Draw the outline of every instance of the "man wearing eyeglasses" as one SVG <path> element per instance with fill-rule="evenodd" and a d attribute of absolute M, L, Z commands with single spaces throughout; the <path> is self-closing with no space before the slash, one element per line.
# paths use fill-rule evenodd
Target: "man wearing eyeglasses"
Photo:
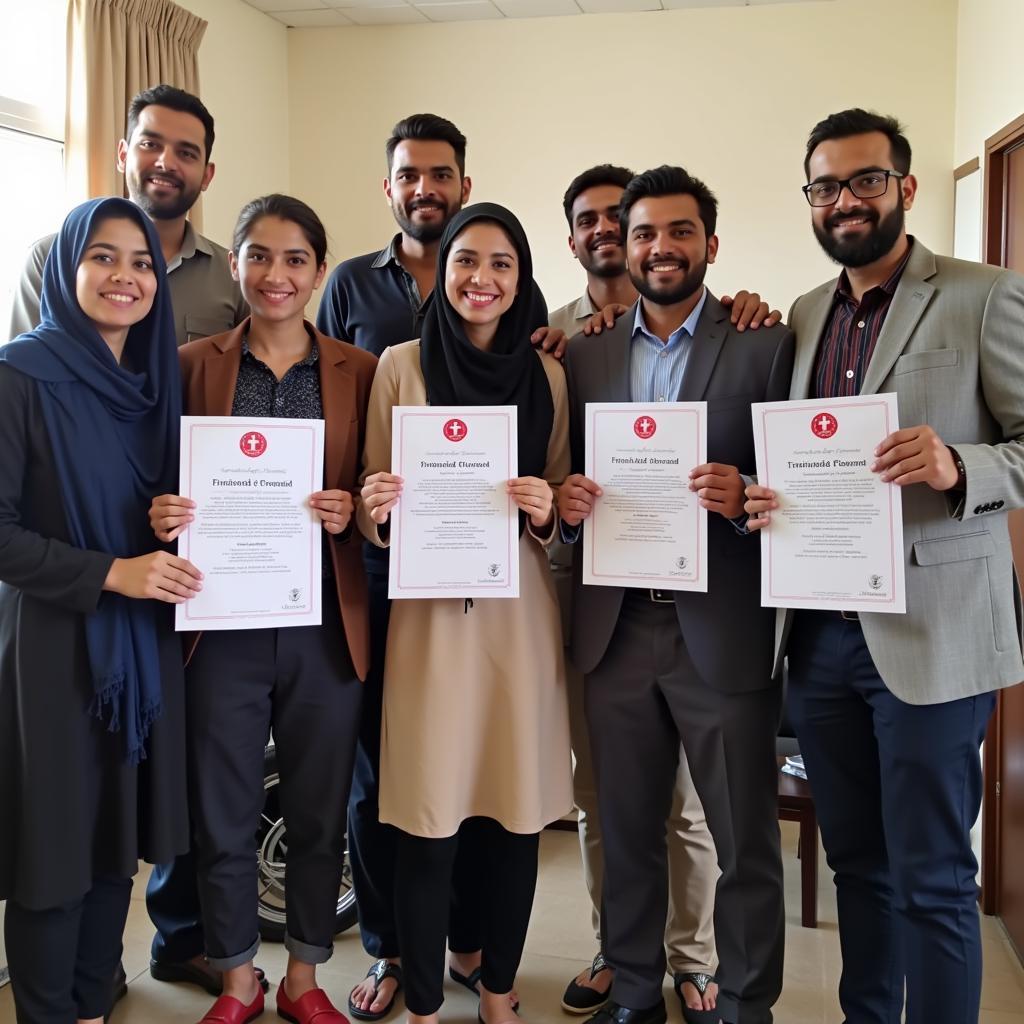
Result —
<path fill-rule="evenodd" d="M 896 392 L 902 429 L 879 441 L 872 470 L 902 489 L 907 599 L 906 615 L 799 611 L 779 614 L 777 658 L 789 657 L 789 707 L 809 775 L 829 864 L 835 873 L 843 965 L 838 994 L 847 1022 L 893 1024 L 901 1020 L 905 993 L 907 1024 L 969 1024 L 978 1020 L 982 961 L 971 833 L 983 792 L 979 749 L 998 689 L 1024 679 L 1006 513 L 1024 505 L 1024 381 L 1020 357 L 1024 310 L 1024 278 L 1003 269 L 937 256 L 905 232 L 904 219 L 917 194 L 909 144 L 897 120 L 850 109 L 827 118 L 812 129 L 804 162 L 813 231 L 827 254 L 844 268 L 838 278 L 798 298 L 789 316 L 798 344 L 790 398 L 798 399 Z M 782 494 L 755 485 L 747 488 L 748 529 L 766 528 Z"/>

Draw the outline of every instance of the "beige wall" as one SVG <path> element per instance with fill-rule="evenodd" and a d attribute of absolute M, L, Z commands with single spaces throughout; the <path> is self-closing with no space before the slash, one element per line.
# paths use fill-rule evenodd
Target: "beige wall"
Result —
<path fill-rule="evenodd" d="M 976 156 L 983 159 L 985 140 L 1024 113 L 1024 66 L 1020 59 L 1020 47 L 1024 34 L 1024 4 L 1017 0 L 961 0 L 959 5 L 955 137 L 955 166 L 964 163 Z"/>
<path fill-rule="evenodd" d="M 977 156 L 984 164 L 985 140 L 1024 113 L 1024 69 L 1019 60 L 1020 41 L 1024 36 L 1024 4 L 1017 0 L 961 0 L 958 21 L 957 76 L 954 164 L 958 166 Z M 956 215 L 959 235 L 957 242 L 958 252 L 968 245 L 980 252 L 979 240 L 982 234 L 982 169 L 959 185 Z"/>
<path fill-rule="evenodd" d="M 571 177 L 591 164 L 610 160 L 637 168 L 676 161 L 707 180 L 721 201 L 719 264 L 708 278 L 716 291 L 753 287 L 785 310 L 795 296 L 832 273 L 810 233 L 806 203 L 801 195 L 803 143 L 812 124 L 827 113 L 855 104 L 892 111 L 907 121 L 922 187 L 910 224 L 929 245 L 945 253 L 951 245 L 956 0 L 841 0 L 823 3 L 397 27 L 292 30 L 288 33 L 291 189 L 319 210 L 331 233 L 333 255 L 342 258 L 382 246 L 395 228 L 379 191 L 384 169 L 382 147 L 391 125 L 403 115 L 427 109 L 451 117 L 467 135 L 474 199 L 502 201 L 522 217 L 532 243 L 536 273 L 552 307 L 581 292 L 583 277 L 568 251 L 560 198 Z"/>
<path fill-rule="evenodd" d="M 238 213 L 244 203 L 260 194 L 289 190 L 289 160 L 287 150 L 288 96 L 289 92 L 287 28 L 239 0 L 177 0 L 179 4 L 209 22 L 199 53 L 201 96 L 216 121 L 216 139 L 213 155 L 217 173 L 203 201 L 203 233 L 227 246 Z"/>

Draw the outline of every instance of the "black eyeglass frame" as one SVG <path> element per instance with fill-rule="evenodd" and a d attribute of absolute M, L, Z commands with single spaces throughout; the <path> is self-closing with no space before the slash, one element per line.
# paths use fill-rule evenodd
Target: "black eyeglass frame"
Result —
<path fill-rule="evenodd" d="M 860 199 L 878 198 L 887 192 L 890 179 L 902 180 L 907 176 L 903 173 L 890 169 L 872 169 L 861 171 L 847 179 L 831 179 L 809 183 L 801 188 L 809 205 L 813 208 L 825 208 L 834 205 L 838 202 L 844 188 L 848 188 L 852 195 Z M 853 186 L 854 180 L 869 174 L 885 175 L 885 186 L 882 190 L 870 195 L 861 195 Z M 811 191 L 815 186 L 824 184 L 837 185 L 838 189 L 834 199 L 830 202 L 817 204 L 812 201 Z"/>

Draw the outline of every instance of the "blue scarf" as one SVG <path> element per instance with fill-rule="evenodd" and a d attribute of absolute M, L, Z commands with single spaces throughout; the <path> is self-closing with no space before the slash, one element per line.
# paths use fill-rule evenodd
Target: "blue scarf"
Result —
<path fill-rule="evenodd" d="M 136 206 L 120 198 L 87 201 L 68 214 L 44 267 L 40 325 L 0 349 L 0 359 L 36 381 L 44 419 L 54 456 L 72 545 L 129 559 L 160 547 L 149 526 L 147 512 L 153 496 L 176 490 L 181 386 L 165 261 L 155 228 Z M 103 592 L 95 612 L 85 616 L 85 630 L 94 694 L 87 710 L 123 736 L 125 760 L 134 765 L 143 760 L 150 725 L 162 712 L 156 603 Z M 120 366 L 90 319 L 83 313 L 76 296 L 76 271 L 97 224 L 112 217 L 133 219 L 145 232 L 157 282 L 152 310 L 129 330 Z"/>

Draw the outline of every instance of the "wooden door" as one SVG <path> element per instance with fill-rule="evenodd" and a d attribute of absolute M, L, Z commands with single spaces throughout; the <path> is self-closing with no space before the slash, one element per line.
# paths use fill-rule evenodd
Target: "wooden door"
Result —
<path fill-rule="evenodd" d="M 986 852 L 996 860 L 986 875 L 993 891 L 986 897 L 986 909 L 998 913 L 1019 955 L 1024 962 L 1024 859 L 1019 851 L 1024 850 L 1024 685 L 1001 691 L 986 750 Z M 989 141 L 986 163 L 986 254 L 988 262 L 997 263 L 1024 274 L 1024 118 L 1019 120 Z M 1018 580 L 1024 582 L 1024 511 L 1014 511 L 1007 517 Z M 1020 372 L 1024 374 L 1024 324 L 1020 325 L 1022 339 Z"/>

